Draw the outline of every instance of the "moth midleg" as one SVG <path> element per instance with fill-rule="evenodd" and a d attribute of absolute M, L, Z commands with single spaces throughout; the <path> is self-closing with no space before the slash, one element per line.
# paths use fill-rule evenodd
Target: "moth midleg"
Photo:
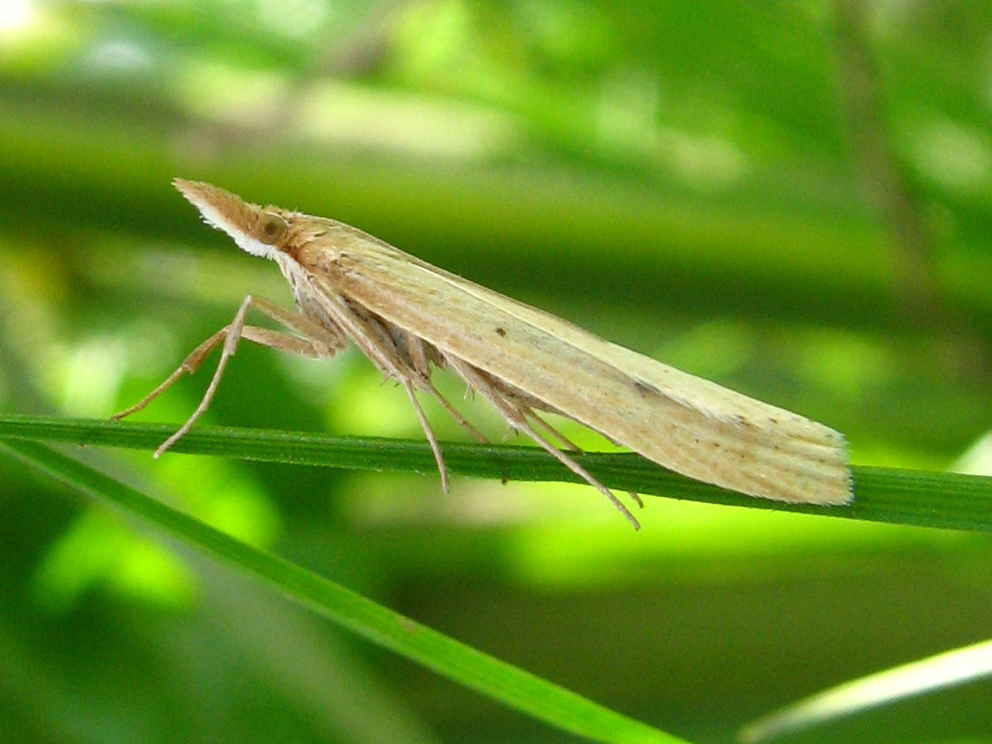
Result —
<path fill-rule="evenodd" d="M 198 406 L 182 427 L 160 445 L 153 456 L 158 457 L 189 431 L 197 420 L 205 413 L 216 392 L 229 358 L 235 354 L 239 340 L 243 338 L 257 344 L 313 358 L 330 358 L 341 345 L 340 337 L 309 320 L 284 309 L 265 299 L 247 295 L 230 323 L 198 346 L 165 381 L 137 404 L 116 414 L 111 418 L 118 420 L 141 410 L 171 386 L 184 373 L 194 373 L 213 349 L 223 341 L 221 357 L 211 381 Z M 246 312 L 252 307 L 301 335 L 295 336 L 245 324 Z"/>
<path fill-rule="evenodd" d="M 439 445 L 433 430 L 416 397 L 412 381 L 403 377 L 400 381 L 406 391 L 415 411 L 422 428 L 431 448 L 440 475 L 443 491 L 448 494 L 449 488 L 449 483 L 447 471 Z"/>
<path fill-rule="evenodd" d="M 457 420 L 481 437 L 475 429 L 443 399 L 431 382 L 427 351 L 420 340 L 410 336 L 401 329 L 391 326 L 360 306 L 348 302 L 337 293 L 330 291 L 318 291 L 316 286 L 308 283 L 308 296 L 352 341 L 358 348 L 382 372 L 402 385 L 407 393 L 432 452 L 439 472 L 444 492 L 449 491 L 449 478 L 437 438 L 416 396 L 415 388 L 420 388 L 434 395 Z"/>
<path fill-rule="evenodd" d="M 417 384 L 432 395 L 455 421 L 470 432 L 481 443 L 485 444 L 489 441 L 458 411 L 444 397 L 433 384 L 430 365 L 431 360 L 440 361 L 438 354 L 431 354 L 428 347 L 422 339 L 390 324 L 386 324 L 386 329 L 397 346 L 401 345 L 411 368 L 416 374 Z M 443 492 L 448 492 L 448 480 L 446 467 L 432 429 L 429 424 L 410 385 L 405 383 L 407 391 L 433 451 L 441 475 Z"/>
<path fill-rule="evenodd" d="M 489 444 L 488 439 L 461 414 L 435 387 L 431 378 L 431 361 L 439 365 L 443 363 L 441 356 L 421 338 L 400 329 L 391 324 L 386 324 L 392 338 L 403 347 L 412 367 L 418 375 L 420 386 L 430 394 L 458 424 L 467 430 L 482 444 Z"/>
<path fill-rule="evenodd" d="M 314 301 L 317 305 L 379 370 L 396 381 L 412 381 L 419 377 L 407 361 L 403 359 L 397 349 L 396 343 L 383 323 L 367 314 L 363 308 L 357 307 L 347 302 L 338 294 L 327 290 L 319 285 L 307 285 L 308 299 Z"/>
<path fill-rule="evenodd" d="M 511 426 L 527 434 L 530 438 L 574 473 L 605 495 L 636 529 L 640 528 L 638 521 L 622 502 L 608 489 L 572 458 L 557 448 L 529 424 L 526 415 L 526 411 L 521 409 L 521 405 L 505 392 L 499 389 L 482 373 L 470 364 L 457 357 L 445 354 L 445 361 L 455 373 L 490 402 Z"/>

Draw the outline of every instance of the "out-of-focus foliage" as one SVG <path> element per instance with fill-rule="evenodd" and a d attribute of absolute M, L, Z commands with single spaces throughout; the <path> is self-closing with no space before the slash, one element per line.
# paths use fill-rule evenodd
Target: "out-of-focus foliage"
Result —
<path fill-rule="evenodd" d="M 168 184 L 174 175 L 213 181 L 248 198 L 342 219 L 446 268 L 542 307 L 669 363 L 811 416 L 846 432 L 858 463 L 948 468 L 970 448 L 967 467 L 987 473 L 992 353 L 992 103 L 992 7 L 972 2 L 602 2 L 574 0 L 351 2 L 236 0 L 169 2 L 0 2 L 0 403 L 5 411 L 102 417 L 137 400 L 232 315 L 246 292 L 291 301 L 275 267 L 248 257 L 207 229 Z M 665 730 L 702 741 L 727 741 L 742 722 L 825 686 L 988 637 L 992 619 L 987 538 L 650 500 L 636 536 L 591 488 L 458 481 L 442 496 L 435 477 L 374 476 L 209 459 L 86 450 L 75 454 L 255 544 L 273 549 L 456 637 Z M 352 640 L 221 570 L 140 533 L 6 460 L 0 462 L 0 735 L 10 741 L 542 740 L 549 731 Z M 216 423 L 393 436 L 419 435 L 405 398 L 353 352 L 321 365 L 246 347 L 238 351 L 208 417 Z M 978 682 L 823 727 L 809 739 L 989 737 L 988 683 Z M 180 423 L 196 405 L 206 380 L 183 380 L 143 416 Z M 498 441 L 504 429 L 480 401 L 461 408 Z M 428 409 L 442 439 L 463 436 L 437 409 Z M 462 390 L 444 379 L 441 387 L 457 402 Z M 570 429 L 582 445 L 604 444 Z"/>

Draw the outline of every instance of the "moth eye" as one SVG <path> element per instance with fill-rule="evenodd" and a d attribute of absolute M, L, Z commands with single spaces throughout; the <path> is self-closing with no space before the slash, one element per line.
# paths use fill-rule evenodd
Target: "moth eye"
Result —
<path fill-rule="evenodd" d="M 259 240 L 266 244 L 273 244 L 281 237 L 288 227 L 287 223 L 279 216 L 273 213 L 263 213 L 256 227 L 256 235 Z"/>

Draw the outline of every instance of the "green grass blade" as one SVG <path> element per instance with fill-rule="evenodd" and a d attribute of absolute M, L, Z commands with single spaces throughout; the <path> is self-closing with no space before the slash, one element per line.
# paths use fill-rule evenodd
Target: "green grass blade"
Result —
<path fill-rule="evenodd" d="M 992 676 L 992 641 L 988 640 L 933 655 L 849 681 L 802 699 L 751 723 L 740 731 L 740 740 L 745 744 L 753 744 L 786 736 L 832 720 L 851 716 L 869 709 L 902 701 L 910 697 L 934 692 L 982 678 Z"/>
<path fill-rule="evenodd" d="M 848 506 L 791 505 L 745 496 L 683 477 L 631 453 L 585 453 L 574 458 L 609 487 L 618 490 L 712 503 L 798 512 L 880 522 L 987 532 L 992 531 L 992 478 L 948 473 L 885 468 L 853 467 L 855 502 Z M 358 438 L 336 438 L 321 434 L 238 428 L 197 426 L 169 451 L 304 465 L 435 473 L 435 464 L 427 443 L 418 441 Z M 0 415 L 0 437 L 145 449 L 154 449 L 175 430 L 175 425 Z M 535 447 L 444 443 L 442 448 L 449 471 L 468 476 L 526 481 L 581 481 L 554 459 Z"/>
<path fill-rule="evenodd" d="M 101 501 L 108 502 L 217 558 L 235 566 L 344 627 L 461 684 L 560 729 L 598 741 L 677 744 L 682 740 L 615 712 L 541 678 L 496 659 L 403 616 L 333 582 L 277 556 L 246 545 L 192 517 L 159 502 L 37 442 L 25 440 L 0 440 L 0 450 Z"/>

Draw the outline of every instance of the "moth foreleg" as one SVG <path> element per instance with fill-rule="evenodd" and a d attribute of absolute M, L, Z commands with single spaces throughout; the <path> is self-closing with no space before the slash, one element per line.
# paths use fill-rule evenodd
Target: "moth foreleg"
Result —
<path fill-rule="evenodd" d="M 224 340 L 220 360 L 209 385 L 198 406 L 184 424 L 172 435 L 164 441 L 154 453 L 154 457 L 158 457 L 189 431 L 198 418 L 205 413 L 218 387 L 225 368 L 229 359 L 235 352 L 243 330 L 246 313 L 252 302 L 252 298 L 249 294 L 243 302 L 231 323 L 221 332 L 224 336 Z"/>
<path fill-rule="evenodd" d="M 241 338 L 246 341 L 278 350 L 312 359 L 330 359 L 334 354 L 336 349 L 314 339 L 302 338 L 282 332 L 259 327 L 245 325 L 242 330 Z"/>
<path fill-rule="evenodd" d="M 207 339 L 192 351 L 183 361 L 176 370 L 171 373 L 163 382 L 137 403 L 111 416 L 111 420 L 120 420 L 143 409 L 175 383 L 185 373 L 193 374 L 199 367 L 207 356 L 226 336 L 226 327 Z"/>
<path fill-rule="evenodd" d="M 317 358 L 329 358 L 347 342 L 341 330 L 335 324 L 331 327 L 311 319 L 299 313 L 285 308 L 261 297 L 249 296 L 251 306 L 271 319 L 309 341 L 314 348 L 320 350 L 319 354 L 301 353 L 305 356 L 313 356 Z M 281 345 L 272 347 L 282 349 Z M 300 353 L 290 349 L 285 350 Z M 264 345 L 271 345 L 258 341 Z"/>
<path fill-rule="evenodd" d="M 283 309 L 264 299 L 249 295 L 244 300 L 232 322 L 200 344 L 165 381 L 138 403 L 116 414 L 111 418 L 118 420 L 141 410 L 170 387 L 185 373 L 193 374 L 213 349 L 223 341 L 221 357 L 210 383 L 198 406 L 182 427 L 159 446 L 154 456 L 158 457 L 189 431 L 197 420 L 205 413 L 218 387 L 229 358 L 235 353 L 239 339 L 243 339 L 268 347 L 313 358 L 330 358 L 341 344 L 341 339 L 319 325 Z M 285 326 L 307 336 L 299 337 L 267 329 L 244 325 L 247 312 L 251 306 Z"/>

